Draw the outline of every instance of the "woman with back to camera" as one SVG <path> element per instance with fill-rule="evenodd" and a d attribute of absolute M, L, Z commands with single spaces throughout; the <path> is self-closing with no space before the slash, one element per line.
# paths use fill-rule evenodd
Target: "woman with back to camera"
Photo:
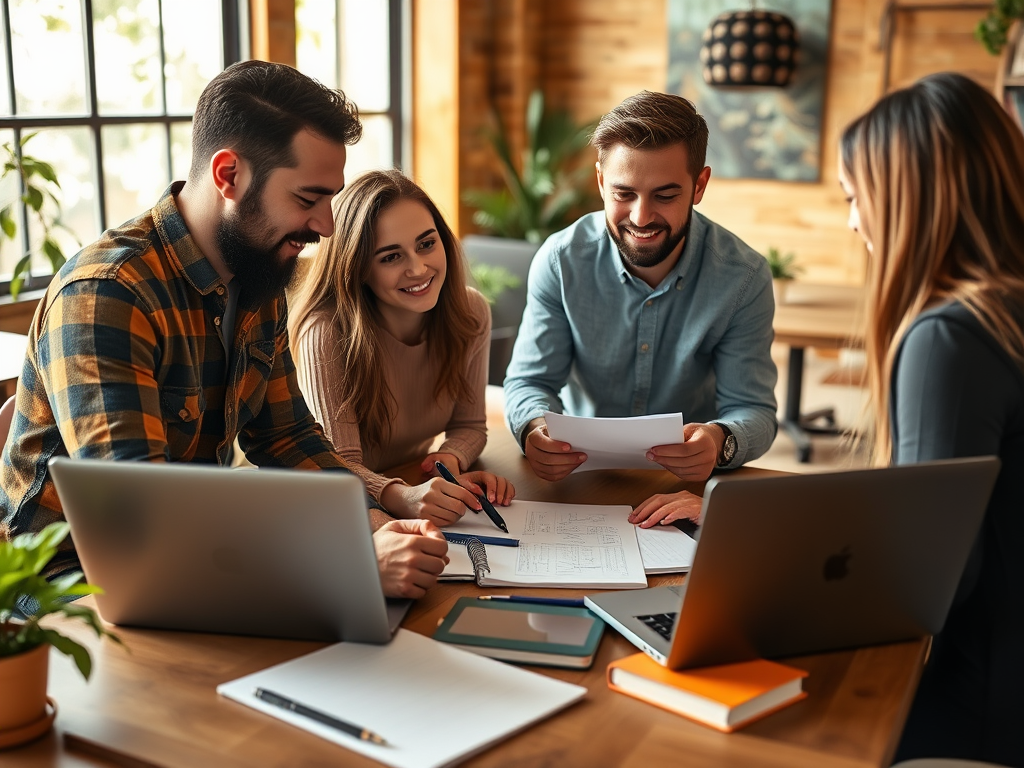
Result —
<path fill-rule="evenodd" d="M 369 493 L 396 518 L 423 518 L 442 526 L 457 522 L 468 509 L 481 510 L 476 493 L 505 506 L 515 494 L 511 482 L 486 471 L 466 472 L 486 444 L 485 391 L 489 355 L 490 313 L 484 296 L 467 286 L 462 251 L 452 231 L 424 191 L 398 170 L 367 172 L 346 187 L 336 202 L 335 235 L 322 242 L 298 295 L 290 323 L 301 388 L 309 407 L 343 458 L 363 480 Z M 434 474 L 434 461 L 441 461 L 462 485 L 434 477 L 414 487 L 379 474 L 381 469 L 418 460 L 425 474 Z M 434 438 L 443 431 L 446 437 L 436 452 L 427 454 Z"/>
<path fill-rule="evenodd" d="M 879 465 L 996 454 L 1003 462 L 985 517 L 943 630 L 936 636 L 896 758 L 935 757 L 968 758 L 1024 767 L 1024 371 L 1024 134 L 990 94 L 965 76 L 945 73 L 926 77 L 910 87 L 886 96 L 842 133 L 839 178 L 850 205 L 849 226 L 861 234 L 869 249 L 866 350 L 874 426 L 873 461 Z"/>

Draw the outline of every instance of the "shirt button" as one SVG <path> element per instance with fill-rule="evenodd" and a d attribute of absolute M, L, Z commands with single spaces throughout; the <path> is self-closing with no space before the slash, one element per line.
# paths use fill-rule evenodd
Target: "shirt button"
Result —
<path fill-rule="evenodd" d="M 645 306 L 648 307 L 652 306 L 653 305 L 653 301 L 652 300 L 648 300 L 645 302 Z"/>
<path fill-rule="evenodd" d="M 648 351 L 649 347 L 650 346 L 646 343 L 645 343 L 641 345 L 640 349 L 644 352 Z"/>
<path fill-rule="evenodd" d="M 179 412 L 179 417 L 183 420 L 188 422 L 190 415 L 187 409 L 181 409 Z"/>
<path fill-rule="evenodd" d="M 680 282 L 679 282 L 675 285 L 677 291 L 681 291 L 683 288 L 683 284 Z"/>
<path fill-rule="evenodd" d="M 220 326 L 222 321 L 220 316 L 214 318 L 214 324 L 219 327 Z"/>

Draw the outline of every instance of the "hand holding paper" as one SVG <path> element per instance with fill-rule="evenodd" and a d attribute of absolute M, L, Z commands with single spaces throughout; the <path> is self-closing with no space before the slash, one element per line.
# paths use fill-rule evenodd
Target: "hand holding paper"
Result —
<path fill-rule="evenodd" d="M 568 416 L 546 411 L 545 418 L 550 437 L 571 444 L 574 450 L 586 453 L 588 459 L 572 471 L 586 471 L 602 469 L 659 469 L 663 467 L 646 457 L 652 447 L 682 443 L 684 439 L 683 418 L 681 413 L 622 418 L 593 418 Z"/>
<path fill-rule="evenodd" d="M 524 445 L 524 453 L 535 474 L 542 479 L 550 481 L 560 480 L 574 471 L 587 457 L 585 453 L 574 451 L 571 444 L 551 438 L 545 421 L 543 417 L 532 420 L 527 427 Z"/>
<path fill-rule="evenodd" d="M 703 481 L 707 479 L 717 464 L 718 458 L 725 435 L 717 424 L 691 423 L 683 426 L 684 442 L 665 445 L 656 445 L 647 454 L 647 458 L 671 472 L 682 480 L 693 481 Z"/>

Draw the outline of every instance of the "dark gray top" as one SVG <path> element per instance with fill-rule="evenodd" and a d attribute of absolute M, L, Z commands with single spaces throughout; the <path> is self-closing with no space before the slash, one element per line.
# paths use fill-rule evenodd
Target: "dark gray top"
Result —
<path fill-rule="evenodd" d="M 1024 742 L 1019 733 L 1024 717 L 1024 700 L 1019 694 L 1024 685 L 1024 371 L 963 305 L 951 302 L 921 314 L 906 333 L 894 364 L 890 396 L 894 464 L 903 464 L 938 459 L 996 454 L 1003 462 L 983 525 L 944 630 L 937 639 L 928 673 L 933 680 L 918 693 L 948 691 L 950 699 L 971 696 L 978 710 L 980 759 L 1024 765 Z M 966 693 L 966 679 L 974 679 Z"/>

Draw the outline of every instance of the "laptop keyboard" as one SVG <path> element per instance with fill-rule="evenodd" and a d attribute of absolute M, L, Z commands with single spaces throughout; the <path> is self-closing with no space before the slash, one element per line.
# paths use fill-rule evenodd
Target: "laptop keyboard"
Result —
<path fill-rule="evenodd" d="M 667 640 L 671 640 L 671 634 L 678 614 L 675 612 L 636 616 L 636 618 Z"/>

